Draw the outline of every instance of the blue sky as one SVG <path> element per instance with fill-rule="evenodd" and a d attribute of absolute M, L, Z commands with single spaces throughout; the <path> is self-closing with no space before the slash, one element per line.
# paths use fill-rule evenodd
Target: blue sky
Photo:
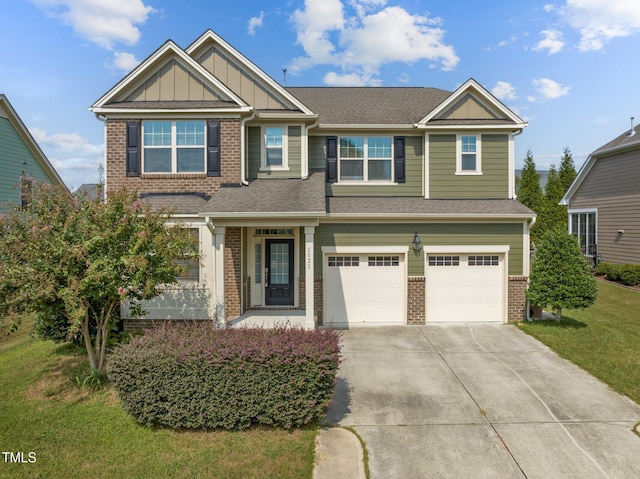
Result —
<path fill-rule="evenodd" d="M 276 80 L 283 83 L 283 68 L 287 68 L 287 86 L 351 85 L 430 86 L 452 91 L 472 76 L 530 124 L 516 140 L 516 167 L 520 166 L 529 148 L 539 170 L 558 164 L 564 147 L 569 147 L 579 168 L 589 153 L 630 128 L 630 116 L 640 117 L 637 53 L 640 49 L 640 3 L 636 0 L 478 1 L 464 0 L 274 0 L 268 1 L 183 0 L 15 0 L 5 3 L 0 21 L 0 87 L 69 187 L 97 181 L 104 150 L 103 126 L 87 108 L 169 38 L 185 49 L 209 27 Z"/>

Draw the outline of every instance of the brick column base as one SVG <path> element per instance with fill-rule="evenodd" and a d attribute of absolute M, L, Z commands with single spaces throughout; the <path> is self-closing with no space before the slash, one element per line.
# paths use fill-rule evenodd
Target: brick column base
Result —
<path fill-rule="evenodd" d="M 524 276 L 509 276 L 508 281 L 508 322 L 520 322 L 526 320 L 527 314 L 527 302 L 525 293 L 528 286 L 528 277 Z"/>
<path fill-rule="evenodd" d="M 409 276 L 407 286 L 407 324 L 412 325 L 425 325 L 425 276 Z"/>

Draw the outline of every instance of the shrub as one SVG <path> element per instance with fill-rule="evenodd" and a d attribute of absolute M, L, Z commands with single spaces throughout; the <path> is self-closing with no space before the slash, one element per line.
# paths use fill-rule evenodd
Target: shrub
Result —
<path fill-rule="evenodd" d="M 619 270 L 619 278 L 622 283 L 629 286 L 633 286 L 640 285 L 640 265 L 630 264 L 623 264 Z"/>
<path fill-rule="evenodd" d="M 611 265 L 611 263 L 605 262 L 600 262 L 596 267 L 594 271 L 595 274 L 599 276 L 604 276 L 608 274 L 608 271 Z"/>
<path fill-rule="evenodd" d="M 139 423 L 189 429 L 244 429 L 256 423 L 286 428 L 304 425 L 322 416 L 332 397 L 336 373 L 340 362 L 339 333 L 333 330 L 311 331 L 291 327 L 230 329 L 215 330 L 208 324 L 166 325 L 150 331 L 126 344 L 118 346 L 108 361 L 108 377 L 120 396 L 123 406 Z"/>

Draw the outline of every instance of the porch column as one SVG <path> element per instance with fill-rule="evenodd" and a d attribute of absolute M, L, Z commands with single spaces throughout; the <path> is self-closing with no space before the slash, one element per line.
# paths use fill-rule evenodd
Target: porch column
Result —
<path fill-rule="evenodd" d="M 305 327 L 308 329 L 314 329 L 315 327 L 314 313 L 315 309 L 314 300 L 314 240 L 315 226 L 308 227 L 304 226 L 305 240 L 305 309 L 306 313 L 305 320 Z"/>
<path fill-rule="evenodd" d="M 215 226 L 215 277 L 214 281 L 215 285 L 215 292 L 214 299 L 215 303 L 214 308 L 214 318 L 219 325 L 224 325 L 226 320 L 225 315 L 225 301 L 224 292 L 225 278 L 224 274 L 225 258 L 225 227 L 219 226 Z"/>

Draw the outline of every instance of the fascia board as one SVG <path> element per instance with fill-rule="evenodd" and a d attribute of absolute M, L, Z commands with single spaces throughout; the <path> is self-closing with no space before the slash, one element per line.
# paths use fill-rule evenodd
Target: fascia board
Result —
<path fill-rule="evenodd" d="M 307 120 L 316 120 L 319 116 L 316 114 L 298 113 L 292 113 L 283 111 L 283 113 L 271 112 L 256 112 L 256 119 L 274 120 L 279 119 L 284 119 Z"/>
<path fill-rule="evenodd" d="M 195 73 L 214 86 L 240 106 L 248 106 L 245 102 L 226 86 L 188 55 L 172 41 L 168 40 L 165 44 L 158 49 L 126 76 L 117 84 L 90 107 L 90 110 L 95 112 L 95 109 L 101 107 L 106 104 L 146 73 L 146 70 L 168 52 L 174 53 L 184 61 L 188 67 L 192 69 Z"/>
<path fill-rule="evenodd" d="M 158 114 L 180 116 L 189 115 L 190 118 L 210 118 L 213 114 L 217 117 L 221 116 L 237 118 L 253 110 L 249 107 L 240 107 L 242 108 L 224 109 L 153 109 L 147 108 L 141 109 L 119 108 L 99 108 L 91 109 L 94 113 L 114 118 L 129 118 L 133 117 L 138 118 L 153 117 L 157 117 Z"/>
<path fill-rule="evenodd" d="M 522 124 L 526 127 L 526 123 L 521 119 L 481 85 L 472 78 L 471 78 L 456 90 L 435 109 L 422 119 L 418 124 L 424 124 L 440 115 L 444 111 L 459 99 L 471 88 L 475 89 L 490 105 L 497 109 L 516 124 Z"/>
<path fill-rule="evenodd" d="M 325 130 L 364 130 L 368 129 L 383 130 L 396 130 L 400 129 L 411 130 L 415 130 L 415 124 L 331 124 L 321 123 L 315 128 Z"/>
<path fill-rule="evenodd" d="M 504 124 L 463 125 L 444 125 L 422 124 L 415 124 L 414 127 L 419 130 L 436 130 L 440 131 L 447 130 L 455 131 L 464 130 L 500 130 L 515 131 L 520 130 L 526 127 L 529 123 L 523 122 L 524 123 Z"/>
<path fill-rule="evenodd" d="M 527 214 L 503 215 L 489 214 L 451 214 L 441 213 L 435 214 L 431 213 L 419 214 L 413 214 L 383 213 L 328 213 L 325 217 L 328 219 L 342 219 L 350 221 L 361 219 L 369 221 L 372 219 L 386 219 L 397 220 L 397 222 L 403 222 L 408 220 L 431 219 L 472 220 L 517 220 L 530 219 L 536 216 L 535 214 L 531 215 Z"/>
<path fill-rule="evenodd" d="M 231 219 L 258 218 L 261 220 L 271 218 L 317 218 L 325 215 L 324 211 L 320 212 L 205 212 L 199 213 L 199 216 L 209 217 L 213 219 Z"/>
<path fill-rule="evenodd" d="M 257 66 L 213 31 L 209 29 L 191 45 L 186 50 L 186 54 L 190 56 L 196 50 L 209 38 L 222 47 L 228 54 L 236 59 L 240 62 L 254 75 L 259 78 L 267 84 L 294 105 L 306 114 L 311 115 L 315 114 L 310 109 L 299 100 L 287 91 L 278 83 Z"/>

